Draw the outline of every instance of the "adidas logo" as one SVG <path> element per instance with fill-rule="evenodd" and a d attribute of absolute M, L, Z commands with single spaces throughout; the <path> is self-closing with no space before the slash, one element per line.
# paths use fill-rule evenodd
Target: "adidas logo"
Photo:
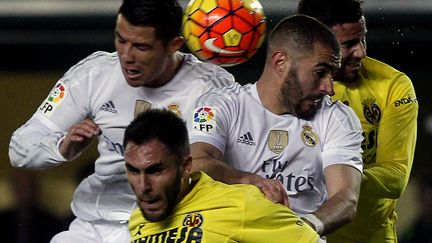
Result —
<path fill-rule="evenodd" d="M 243 143 L 247 145 L 255 146 L 256 144 L 253 140 L 253 139 L 250 132 L 247 132 L 247 133 L 242 136 L 241 136 L 237 139 L 237 143 Z"/>
<path fill-rule="evenodd" d="M 110 112 L 116 114 L 117 114 L 117 111 L 113 102 L 111 101 L 108 102 L 104 104 L 100 107 L 100 110 Z"/>

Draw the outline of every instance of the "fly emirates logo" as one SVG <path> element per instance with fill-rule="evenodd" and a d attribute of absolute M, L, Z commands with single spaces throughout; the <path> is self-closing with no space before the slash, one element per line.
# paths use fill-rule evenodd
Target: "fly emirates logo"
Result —
<path fill-rule="evenodd" d="M 275 159 L 271 159 L 263 162 L 261 169 L 261 175 L 268 179 L 276 179 L 280 181 L 288 192 L 292 192 L 292 194 L 297 194 L 295 193 L 314 189 L 314 183 L 313 185 L 314 178 L 306 174 L 298 175 L 290 171 L 284 170 L 288 166 L 289 161 L 280 161 Z"/>

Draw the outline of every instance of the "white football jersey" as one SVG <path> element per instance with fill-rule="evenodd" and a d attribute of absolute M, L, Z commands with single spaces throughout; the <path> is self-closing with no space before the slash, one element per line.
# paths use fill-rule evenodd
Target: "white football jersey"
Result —
<path fill-rule="evenodd" d="M 28 122 L 15 131 L 11 139 L 9 150 L 10 159 L 15 166 L 34 169 L 42 169 L 57 165 L 65 161 L 59 152 L 58 145 L 67 132 L 69 128 L 78 123 L 87 117 L 91 117 L 101 129 L 102 133 L 99 138 L 98 148 L 99 156 L 95 164 L 95 173 L 81 182 L 75 192 L 72 204 L 72 210 L 77 217 L 86 220 L 104 219 L 109 220 L 128 220 L 131 212 L 135 207 L 135 196 L 127 180 L 123 156 L 124 152 L 123 144 L 124 130 L 137 114 L 149 108 L 166 108 L 185 118 L 190 116 L 193 105 L 200 94 L 212 87 L 221 87 L 231 84 L 234 80 L 233 76 L 223 69 L 215 65 L 204 63 L 189 54 L 185 54 L 184 61 L 176 76 L 167 84 L 158 88 L 132 87 L 128 85 L 122 73 L 117 53 L 96 52 L 78 63 L 67 72 L 57 83 L 46 99 Z"/>
<path fill-rule="evenodd" d="M 198 142 L 206 142 L 216 147 L 224 153 L 225 162 L 237 169 L 258 174 L 266 178 L 274 178 L 280 180 L 288 193 L 291 207 L 297 214 L 304 214 L 316 211 L 328 197 L 323 169 L 331 164 L 346 164 L 362 171 L 361 147 L 362 135 L 360 122 L 351 109 L 339 102 L 332 102 L 329 96 L 325 96 L 313 120 L 303 120 L 289 114 L 283 115 L 277 115 L 265 109 L 260 101 L 255 84 L 250 84 L 243 86 L 234 83 L 232 86 L 220 89 L 212 89 L 201 97 L 195 106 L 194 113 L 190 120 L 195 129 L 191 132 L 191 143 Z"/>

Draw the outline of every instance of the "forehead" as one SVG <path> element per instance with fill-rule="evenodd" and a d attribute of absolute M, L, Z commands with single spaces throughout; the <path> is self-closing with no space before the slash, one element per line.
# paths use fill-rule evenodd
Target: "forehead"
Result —
<path fill-rule="evenodd" d="M 158 140 L 156 139 L 150 141 L 143 144 L 138 145 L 134 143 L 130 142 L 127 144 L 125 152 L 125 158 L 126 162 L 138 168 L 146 168 L 156 163 L 163 163 L 169 161 L 170 154 L 168 149 L 166 145 Z"/>
<path fill-rule="evenodd" d="M 116 32 L 122 36 L 120 37 L 134 39 L 134 41 L 138 42 L 143 41 L 141 42 L 152 40 L 156 40 L 156 30 L 154 27 L 150 26 L 137 26 L 130 24 L 120 13 L 117 18 L 116 27 Z"/>
<path fill-rule="evenodd" d="M 332 32 L 333 32 L 339 41 L 342 42 L 345 40 L 356 39 L 360 39 L 364 37 L 366 35 L 367 31 L 365 19 L 363 16 L 358 22 L 350 23 L 338 24 L 331 27 Z"/>

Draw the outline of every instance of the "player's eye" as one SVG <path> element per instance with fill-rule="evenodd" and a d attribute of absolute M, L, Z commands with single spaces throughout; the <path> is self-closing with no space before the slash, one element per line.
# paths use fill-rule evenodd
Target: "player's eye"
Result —
<path fill-rule="evenodd" d="M 126 164 L 126 168 L 128 172 L 132 174 L 137 174 L 141 172 L 136 168 L 128 164 Z"/>
<path fill-rule="evenodd" d="M 125 43 L 125 40 L 118 35 L 116 35 L 116 41 L 120 43 Z"/>

